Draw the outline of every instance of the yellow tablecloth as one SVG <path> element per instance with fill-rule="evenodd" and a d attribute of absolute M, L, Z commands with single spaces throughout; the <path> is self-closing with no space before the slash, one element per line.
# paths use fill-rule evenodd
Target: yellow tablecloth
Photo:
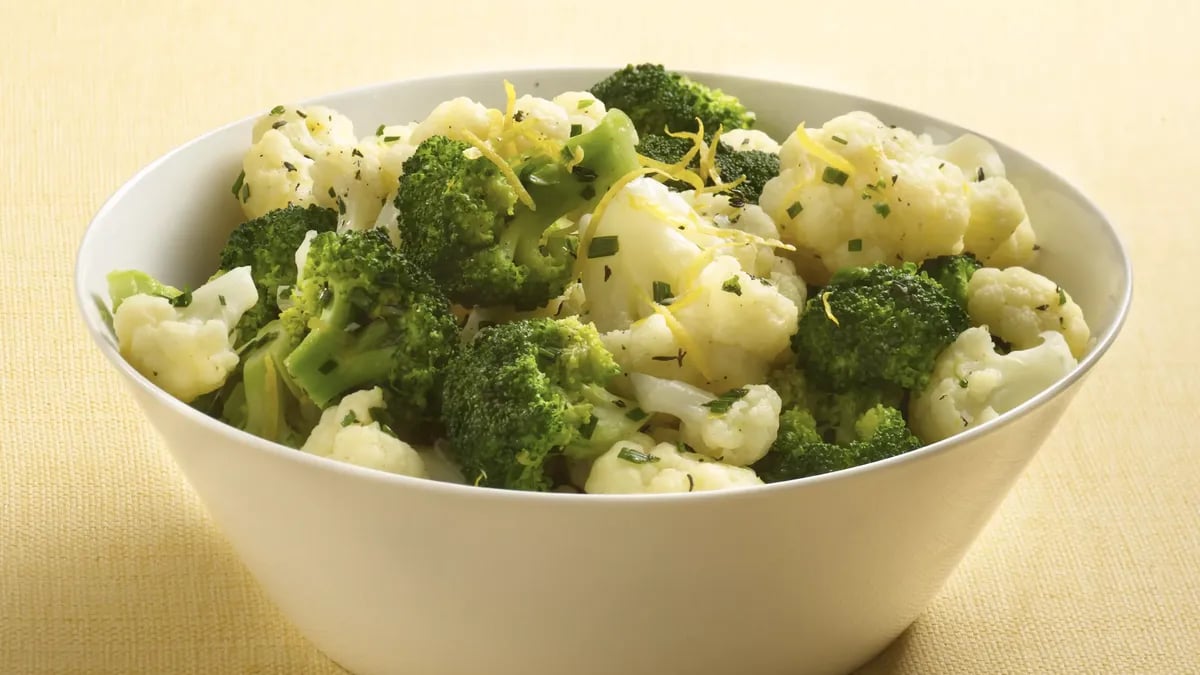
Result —
<path fill-rule="evenodd" d="M 1118 225 L 1135 261 L 1137 295 L 1127 328 L 973 550 L 922 618 L 866 673 L 1200 673 L 1200 435 L 1197 431 L 1199 303 L 1190 282 L 1200 259 L 1200 147 L 1195 130 L 1200 127 L 1200 4 L 1188 2 L 950 2 L 694 3 L 691 9 L 664 10 L 649 2 L 316 2 L 151 1 L 45 2 L 2 0 L 0 4 L 0 323 L 0 673 L 340 673 L 284 621 L 244 571 L 85 332 L 71 296 L 73 255 L 88 220 L 106 197 L 143 164 L 207 129 L 289 100 L 394 78 L 491 67 L 657 61 L 680 67 L 747 73 L 839 88 L 925 110 L 994 135 L 1062 170 L 1097 200 Z"/>

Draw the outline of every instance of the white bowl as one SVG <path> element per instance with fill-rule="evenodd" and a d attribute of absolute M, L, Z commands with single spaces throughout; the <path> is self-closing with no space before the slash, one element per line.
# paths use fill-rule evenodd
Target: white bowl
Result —
<path fill-rule="evenodd" d="M 217 252 L 241 214 L 228 189 L 250 137 L 249 118 L 211 132 L 176 149 L 138 173 L 101 208 L 84 237 L 77 261 L 77 296 L 88 330 L 117 370 L 244 563 L 291 621 L 331 658 L 359 675 L 394 673 L 522 675 L 811 674 L 848 672 L 880 651 L 921 614 L 1051 430 L 1085 376 L 1115 339 L 1131 300 L 1131 272 L 1126 253 L 1101 210 L 1061 177 L 1016 151 L 995 143 L 1038 229 L 1042 251 L 1038 268 L 1064 286 L 1083 308 L 1097 341 L 1073 373 L 1014 411 L 956 437 L 886 461 L 831 474 L 737 492 L 657 496 L 612 496 L 520 493 L 440 483 L 370 471 L 277 446 L 209 419 L 156 388 L 121 359 L 93 298 L 106 296 L 105 274 L 115 268 L 140 268 L 175 284 L 198 284 L 216 264 Z M 603 69 L 548 69 L 470 74 L 383 84 L 319 98 L 364 128 L 422 118 L 436 103 L 462 94 L 501 107 L 505 76 L 523 93 L 547 95 L 586 87 L 610 71 Z M 801 118 L 813 125 L 856 108 L 944 142 L 964 129 L 896 106 L 808 87 L 697 72 L 699 79 L 735 94 L 760 115 L 760 127 L 782 139 Z"/>

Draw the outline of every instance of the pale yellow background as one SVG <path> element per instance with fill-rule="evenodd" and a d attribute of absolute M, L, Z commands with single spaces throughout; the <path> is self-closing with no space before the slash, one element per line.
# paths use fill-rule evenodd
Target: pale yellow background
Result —
<path fill-rule="evenodd" d="M 92 213 L 125 179 L 156 156 L 210 128 L 289 100 L 382 80 L 487 67 L 660 61 L 676 67 L 722 70 L 829 86 L 925 110 L 1001 138 L 1066 173 L 1111 215 L 1134 256 L 1137 292 L 1128 327 L 963 564 L 916 625 L 865 673 L 1200 673 L 1200 444 L 1196 355 L 1200 310 L 1192 285 L 1200 265 L 1200 2 L 992 2 L 965 0 L 909 5 L 895 0 L 804 3 L 696 2 L 691 9 L 668 11 L 651 2 L 317 2 L 264 3 L 221 1 L 1 2 L 0 10 L 0 416 L 0 673 L 340 673 L 284 621 L 242 569 L 109 367 L 85 337 L 70 291 L 74 249 Z"/>

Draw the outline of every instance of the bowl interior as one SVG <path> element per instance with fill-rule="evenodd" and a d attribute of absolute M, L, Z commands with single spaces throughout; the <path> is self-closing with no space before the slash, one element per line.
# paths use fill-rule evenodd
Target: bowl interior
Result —
<path fill-rule="evenodd" d="M 77 260 L 77 295 L 85 320 L 107 356 L 133 376 L 118 355 L 96 299 L 107 301 L 105 274 L 116 268 L 138 268 L 175 285 L 195 287 L 216 267 L 218 251 L 242 214 L 230 190 L 248 143 L 253 119 L 244 119 L 202 136 L 169 153 L 137 174 L 102 207 L 84 237 Z M 1096 339 L 1085 366 L 1103 352 L 1121 324 L 1131 293 L 1130 271 L 1124 248 L 1102 212 L 1067 181 L 1039 163 L 989 137 L 1002 156 L 1010 179 L 1021 192 L 1042 246 L 1036 269 L 1060 283 L 1080 304 Z M 551 97 L 563 91 L 584 89 L 611 71 L 607 69 L 545 69 L 464 74 L 377 85 L 338 93 L 310 101 L 327 105 L 351 118 L 360 137 L 382 123 L 401 123 L 421 119 L 440 101 L 465 95 L 497 108 L 504 106 L 503 78 L 513 81 L 518 93 Z M 958 126 L 910 110 L 849 95 L 797 85 L 717 74 L 691 73 L 694 77 L 740 97 L 759 117 L 758 127 L 782 141 L 801 120 L 813 127 L 850 110 L 866 110 L 886 121 L 944 142 L 966 131 Z"/>

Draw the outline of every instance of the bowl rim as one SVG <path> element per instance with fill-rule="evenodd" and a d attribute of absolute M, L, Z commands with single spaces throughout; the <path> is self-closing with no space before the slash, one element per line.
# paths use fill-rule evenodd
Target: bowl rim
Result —
<path fill-rule="evenodd" d="M 96 234 L 98 223 L 148 175 L 180 153 L 234 127 L 253 123 L 262 113 L 253 113 L 202 133 L 165 152 L 130 176 L 102 203 L 88 223 L 77 247 L 74 269 L 75 305 L 94 342 L 107 359 L 126 377 L 127 382 L 176 413 L 235 444 L 287 461 L 342 474 L 353 480 L 363 480 L 446 496 L 473 495 L 477 498 L 538 502 L 617 504 L 673 503 L 679 500 L 719 500 L 752 499 L 824 483 L 846 480 L 901 464 L 925 461 L 1011 424 L 1060 395 L 1086 376 L 1111 347 L 1127 320 L 1133 297 L 1133 270 L 1128 248 L 1107 214 L 1067 176 L 1006 143 L 939 117 L 902 105 L 833 88 L 786 80 L 741 75 L 733 72 L 672 69 L 702 82 L 706 77 L 734 80 L 765 86 L 782 86 L 885 106 L 939 125 L 978 135 L 994 145 L 1001 156 L 1015 156 L 1059 179 L 1069 194 L 1092 208 L 1098 217 L 1098 224 L 1119 254 L 1124 280 L 1113 320 L 1102 334 L 1093 336 L 1092 348 L 1070 373 L 1025 402 L 991 420 L 953 436 L 892 457 L 838 471 L 774 483 L 713 491 L 653 494 L 603 494 L 522 491 L 449 482 L 389 473 L 307 453 L 254 435 L 211 418 L 165 392 L 125 361 L 109 340 L 109 328 L 89 315 L 88 305 L 94 306 L 94 297 L 86 291 L 85 254 Z M 331 99 L 364 96 L 376 91 L 444 80 L 491 77 L 498 82 L 510 76 L 585 74 L 601 77 L 620 68 L 603 65 L 571 66 L 498 68 L 479 70 L 456 70 L 416 77 L 371 82 L 300 99 L 294 105 L 327 105 Z"/>

